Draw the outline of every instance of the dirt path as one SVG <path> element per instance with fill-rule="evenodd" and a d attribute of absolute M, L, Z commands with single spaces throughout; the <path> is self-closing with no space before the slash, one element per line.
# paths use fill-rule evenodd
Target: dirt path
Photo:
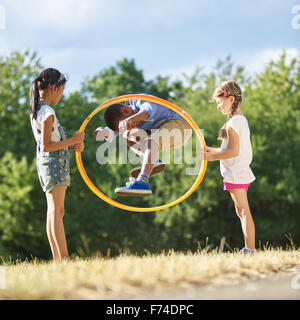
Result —
<path fill-rule="evenodd" d="M 169 292 L 147 292 L 134 296 L 128 296 L 120 297 L 120 299 L 172 300 L 251 300 L 300 300 L 300 266 L 288 270 L 286 273 L 283 273 L 270 277 L 238 284 L 218 286 L 212 285 Z"/>

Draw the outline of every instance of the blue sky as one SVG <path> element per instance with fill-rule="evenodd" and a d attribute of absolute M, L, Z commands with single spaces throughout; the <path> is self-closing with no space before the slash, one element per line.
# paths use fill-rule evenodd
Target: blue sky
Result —
<path fill-rule="evenodd" d="M 271 59 L 276 59 L 284 48 L 289 57 L 298 56 L 300 51 L 300 29 L 296 30 L 292 28 L 291 22 L 293 18 L 292 9 L 295 5 L 300 5 L 300 0 L 234 0 L 215 0 L 209 1 L 181 0 L 41 0 L 0 0 L 0 8 L 5 8 L 5 29 L 0 29 L 0 55 L 6 55 L 13 50 L 26 50 L 37 51 L 44 66 L 54 66 L 69 75 L 68 91 L 78 89 L 85 76 L 91 76 L 112 65 L 124 57 L 135 59 L 138 68 L 143 69 L 147 80 L 160 74 L 180 78 L 183 72 L 190 75 L 197 66 L 204 67 L 208 70 L 215 64 L 217 60 L 231 54 L 234 62 L 244 65 L 249 72 L 258 72 Z"/>

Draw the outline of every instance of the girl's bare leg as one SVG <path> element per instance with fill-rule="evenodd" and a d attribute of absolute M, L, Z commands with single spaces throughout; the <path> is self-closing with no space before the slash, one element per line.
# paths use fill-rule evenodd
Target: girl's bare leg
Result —
<path fill-rule="evenodd" d="M 47 215 L 47 231 L 50 244 L 54 259 L 61 261 L 69 258 L 66 240 L 63 223 L 64 209 L 64 203 L 66 188 L 67 187 L 63 185 L 54 187 L 50 192 L 47 193 L 48 210 Z"/>
<path fill-rule="evenodd" d="M 48 240 L 50 245 L 53 258 L 55 261 L 59 261 L 59 256 L 58 251 L 55 240 L 54 239 L 51 232 L 51 221 L 50 217 L 51 215 L 52 205 L 48 192 L 46 192 L 47 204 L 47 213 L 46 228 Z"/>
<path fill-rule="evenodd" d="M 245 247 L 249 249 L 255 249 L 255 228 L 254 223 L 249 206 L 248 200 L 247 197 L 247 191 L 244 189 L 231 189 L 229 192 L 233 200 L 235 206 L 236 212 L 240 219 L 245 242 Z"/>

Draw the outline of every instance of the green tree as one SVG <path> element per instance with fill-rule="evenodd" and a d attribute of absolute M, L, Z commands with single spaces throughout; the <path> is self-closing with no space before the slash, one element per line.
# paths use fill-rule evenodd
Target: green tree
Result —
<path fill-rule="evenodd" d="M 28 158 L 32 158 L 32 150 L 34 150 L 34 143 L 33 139 L 28 139 L 29 136 L 32 135 L 30 126 L 29 117 L 30 108 L 29 105 L 29 89 L 35 76 L 37 76 L 41 69 L 41 65 L 36 53 L 31 53 L 28 51 L 22 54 L 19 52 L 12 52 L 10 56 L 6 57 L 0 57 L 0 92 L 1 96 L 0 103 L 0 123 L 1 127 L 0 142 L 0 158 L 6 151 L 10 151 L 19 157 L 24 155 Z"/>
<path fill-rule="evenodd" d="M 146 93 L 156 95 L 167 100 L 171 91 L 172 91 L 172 86 L 168 83 L 170 82 L 168 77 L 157 76 L 154 80 L 147 81 L 144 76 L 143 71 L 138 69 L 137 68 L 133 59 L 129 60 L 125 58 L 116 63 L 116 66 L 112 66 L 99 72 L 98 74 L 90 78 L 87 78 L 85 82 L 82 83 L 82 92 L 94 101 L 99 102 L 99 103 L 121 95 L 128 94 Z"/>
<path fill-rule="evenodd" d="M 252 202 L 252 208 L 260 222 L 257 226 L 258 235 L 263 233 L 265 240 L 276 242 L 285 234 L 291 233 L 295 241 L 300 241 L 298 212 L 300 203 L 299 194 L 300 182 L 299 178 L 300 164 L 298 160 L 300 156 L 300 93 L 300 61 L 299 57 L 288 62 L 284 53 L 278 62 L 270 62 L 262 73 L 258 75 L 247 89 L 247 98 L 246 103 L 252 134 L 254 157 L 253 167 L 257 180 L 251 194 L 255 201 Z"/>

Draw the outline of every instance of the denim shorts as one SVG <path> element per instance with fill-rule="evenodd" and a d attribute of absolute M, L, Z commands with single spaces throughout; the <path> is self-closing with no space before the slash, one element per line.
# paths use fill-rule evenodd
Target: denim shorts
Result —
<path fill-rule="evenodd" d="M 52 190 L 55 186 L 62 185 L 70 186 L 70 177 L 69 170 L 70 172 L 69 161 L 69 152 L 64 149 L 57 151 L 53 152 L 41 153 L 37 158 L 36 165 L 37 163 L 37 170 L 40 183 L 42 188 L 44 192 L 48 192 Z"/>
<path fill-rule="evenodd" d="M 59 185 L 63 185 L 70 186 L 70 177 L 69 170 L 70 172 L 69 161 L 69 154 L 68 147 L 57 151 L 49 152 L 43 152 L 41 149 L 39 144 L 37 144 L 36 157 L 36 161 L 37 171 L 40 183 L 42 188 L 44 192 L 49 192 L 55 187 Z M 60 140 L 65 140 L 67 137 L 65 128 L 61 126 L 57 120 L 58 124 L 58 128 L 61 137 Z"/>

